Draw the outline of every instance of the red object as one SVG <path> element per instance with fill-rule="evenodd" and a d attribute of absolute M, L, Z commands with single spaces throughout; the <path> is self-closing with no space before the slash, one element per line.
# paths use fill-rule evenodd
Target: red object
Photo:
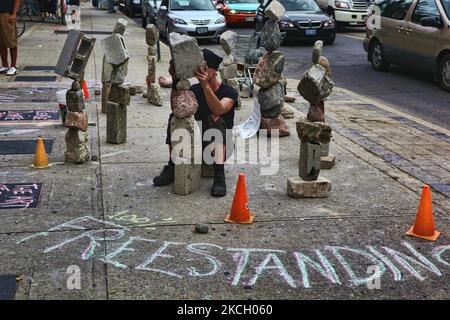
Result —
<path fill-rule="evenodd" d="M 82 87 L 83 93 L 85 98 L 89 98 L 89 94 L 86 82 L 84 79 L 82 82 Z"/>
<path fill-rule="evenodd" d="M 413 236 L 428 240 L 435 241 L 439 236 L 441 232 L 436 231 L 434 225 L 433 213 L 431 196 L 430 187 L 424 184 L 417 215 L 415 225 L 408 230 L 407 235 Z"/>
<path fill-rule="evenodd" d="M 252 12 L 242 12 L 238 10 L 232 10 L 227 6 L 225 6 L 222 10 L 222 12 L 225 18 L 227 26 L 228 25 L 243 25 L 254 24 L 256 21 L 256 11 Z M 232 13 L 232 11 L 234 12 L 236 13 Z"/>
<path fill-rule="evenodd" d="M 232 207 L 230 213 L 225 216 L 225 222 L 233 223 L 252 224 L 254 219 L 255 214 L 250 212 L 247 205 L 248 201 L 245 182 L 245 175 L 240 173 L 233 201 Z"/>

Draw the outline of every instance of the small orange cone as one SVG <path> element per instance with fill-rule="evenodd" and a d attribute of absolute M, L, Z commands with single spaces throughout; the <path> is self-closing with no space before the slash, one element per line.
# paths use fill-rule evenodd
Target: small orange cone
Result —
<path fill-rule="evenodd" d="M 232 206 L 230 213 L 225 216 L 224 220 L 225 222 L 234 223 L 249 224 L 253 223 L 255 214 L 249 211 L 247 204 L 248 202 L 245 181 L 245 174 L 240 174 L 239 176 Z"/>
<path fill-rule="evenodd" d="M 37 144 L 36 149 L 34 160 L 34 167 L 39 168 L 44 168 L 48 167 L 48 158 L 43 141 L 42 136 L 39 136 L 37 140 Z"/>
<path fill-rule="evenodd" d="M 415 225 L 408 230 L 407 235 L 413 236 L 433 241 L 437 240 L 441 232 L 435 231 L 434 224 L 432 204 L 430 188 L 428 185 L 424 185 L 417 215 Z"/>
<path fill-rule="evenodd" d="M 89 98 L 89 94 L 86 82 L 84 79 L 82 82 L 82 87 L 83 93 L 85 98 Z"/>

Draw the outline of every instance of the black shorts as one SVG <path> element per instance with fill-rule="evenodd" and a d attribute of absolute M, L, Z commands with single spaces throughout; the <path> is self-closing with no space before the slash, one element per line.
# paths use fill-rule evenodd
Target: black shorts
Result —
<path fill-rule="evenodd" d="M 230 129 L 233 129 L 234 123 L 230 121 L 226 121 L 226 120 L 227 119 L 222 117 L 221 121 L 223 121 L 226 129 L 228 129 L 224 133 L 222 137 L 223 144 L 227 146 L 227 141 L 232 143 L 228 143 L 228 145 L 233 145 L 232 134 L 232 130 Z M 201 122 L 202 126 L 202 133 L 203 149 L 211 142 L 209 141 L 203 141 L 203 136 L 204 132 L 208 130 L 211 126 L 209 125 L 209 121 L 200 120 L 196 120 Z M 167 145 L 171 145 L 171 141 L 170 122 L 174 115 L 172 112 L 169 116 L 167 127 L 166 139 L 166 143 Z"/>

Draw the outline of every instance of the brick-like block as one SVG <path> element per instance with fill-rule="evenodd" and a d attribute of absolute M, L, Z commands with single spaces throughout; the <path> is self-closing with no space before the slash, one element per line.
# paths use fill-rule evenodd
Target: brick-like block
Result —
<path fill-rule="evenodd" d="M 298 177 L 294 177 L 287 180 L 287 192 L 290 197 L 297 198 L 323 198 L 328 197 L 329 192 L 331 189 L 331 181 L 320 177 L 315 181 L 305 181 Z"/>
<path fill-rule="evenodd" d="M 273 21 L 277 21 L 283 16 L 285 12 L 285 8 L 284 7 L 279 1 L 275 0 L 273 0 L 267 7 L 264 12 L 264 15 Z"/>
<path fill-rule="evenodd" d="M 201 176 L 201 164 L 195 164 L 187 163 L 185 164 L 176 164 L 174 174 L 175 179 L 174 184 L 174 193 L 180 195 L 188 195 L 196 191 L 200 188 Z"/>
<path fill-rule="evenodd" d="M 63 77 L 66 77 L 68 73 L 76 54 L 79 45 L 83 36 L 81 32 L 76 30 L 72 29 L 68 34 L 55 69 L 55 73 Z"/>
<path fill-rule="evenodd" d="M 335 156 L 331 154 L 330 154 L 326 156 L 322 156 L 320 160 L 321 165 L 321 169 L 331 169 L 335 164 Z"/>

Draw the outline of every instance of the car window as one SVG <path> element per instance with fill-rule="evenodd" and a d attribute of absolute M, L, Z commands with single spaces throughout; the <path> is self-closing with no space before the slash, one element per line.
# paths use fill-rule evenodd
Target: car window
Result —
<path fill-rule="evenodd" d="M 441 0 L 442 6 L 443 6 L 445 11 L 448 18 L 450 18 L 450 0 Z"/>
<path fill-rule="evenodd" d="M 374 0 L 374 5 L 378 7 L 380 10 L 380 15 L 385 17 L 386 15 L 387 10 L 386 10 L 389 4 L 389 1 L 387 0 L 376 0 L 375 2 Z"/>
<path fill-rule="evenodd" d="M 171 0 L 170 3 L 170 9 L 174 11 L 201 10 L 217 10 L 213 4 L 211 0 Z"/>
<path fill-rule="evenodd" d="M 316 12 L 320 11 L 320 9 L 314 0 L 279 0 L 280 3 L 285 7 L 286 11 L 311 11 Z"/>
<path fill-rule="evenodd" d="M 440 15 L 439 10 L 435 1 L 436 0 L 420 0 L 417 4 L 412 17 L 412 22 L 420 24 L 421 20 L 426 17 L 440 17 Z"/>
<path fill-rule="evenodd" d="M 398 20 L 403 20 L 405 17 L 413 1 L 414 0 L 390 0 L 385 9 L 384 16 L 382 13 L 382 16 L 393 19 Z"/>

